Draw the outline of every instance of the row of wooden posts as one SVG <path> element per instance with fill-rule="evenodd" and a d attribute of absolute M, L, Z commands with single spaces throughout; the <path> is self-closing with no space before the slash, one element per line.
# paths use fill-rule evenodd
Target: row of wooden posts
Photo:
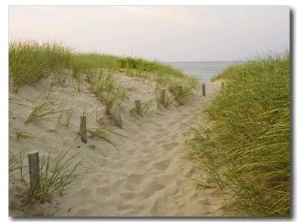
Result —
<path fill-rule="evenodd" d="M 39 152 L 37 151 L 33 151 L 28 153 L 29 172 L 30 186 L 30 190 L 34 190 L 40 183 L 40 176 L 39 171 L 40 173 L 39 162 Z M 81 116 L 80 119 L 80 133 L 81 141 L 85 143 L 87 143 L 87 135 L 86 120 L 86 116 Z M 121 115 L 121 111 L 120 102 L 117 102 L 114 106 L 114 117 L 116 125 L 122 128 Z M 141 101 L 139 100 L 135 100 L 136 107 L 136 111 L 138 115 L 142 116 Z"/>
<path fill-rule="evenodd" d="M 32 190 L 37 186 L 39 185 L 39 177 L 40 179 L 39 172 L 40 172 L 39 165 L 39 152 L 37 151 L 33 151 L 28 153 L 29 172 L 30 182 L 30 189 Z M 81 141 L 85 143 L 87 143 L 87 137 L 86 120 L 86 116 L 81 116 L 80 119 L 80 133 Z M 121 113 L 121 109 L 120 102 L 116 102 L 114 106 L 114 116 L 115 124 L 121 128 L 122 128 Z M 136 110 L 137 115 L 142 116 L 141 100 L 135 100 Z M 160 100 L 162 104 L 165 104 L 166 93 L 166 89 L 162 89 L 161 92 L 160 96 Z M 202 83 L 202 95 L 206 97 L 206 90 L 205 83 Z M 179 86 L 178 90 L 182 92 L 182 86 Z M 222 82 L 222 88 L 224 88 L 224 82 Z"/>
<path fill-rule="evenodd" d="M 86 116 L 81 116 L 80 119 L 80 131 L 81 141 L 85 143 L 87 143 L 87 137 L 86 120 Z M 121 111 L 120 102 L 117 102 L 114 106 L 114 116 L 115 124 L 121 128 L 122 128 L 121 113 Z M 135 100 L 136 110 L 137 115 L 142 116 L 141 101 L 139 100 Z M 165 104 L 166 93 L 166 89 L 164 87 L 161 91 L 160 100 L 162 104 Z M 206 96 L 206 90 L 205 83 L 202 83 L 202 95 L 205 96 Z M 179 91 L 182 91 L 182 86 L 179 86 Z M 224 83 L 222 81 L 222 87 L 224 87 Z"/>
<path fill-rule="evenodd" d="M 114 106 L 114 115 L 113 115 L 115 123 L 118 127 L 122 128 L 121 113 L 121 109 L 120 102 L 116 102 Z M 86 116 L 81 116 L 80 119 L 80 131 L 81 141 L 85 143 L 87 143 L 87 139 L 86 120 Z M 137 115 L 142 116 L 141 100 L 135 100 L 136 111 Z M 165 104 L 166 100 L 166 90 L 164 87 L 162 90 L 161 88 L 160 99 L 161 104 Z M 206 92 L 205 83 L 203 83 L 202 86 L 202 95 L 205 96 L 206 96 Z M 182 86 L 180 86 L 178 87 L 179 95 L 182 90 Z"/>

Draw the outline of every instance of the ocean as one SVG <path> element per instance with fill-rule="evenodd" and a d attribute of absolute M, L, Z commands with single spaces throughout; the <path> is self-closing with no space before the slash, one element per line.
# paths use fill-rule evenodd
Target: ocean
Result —
<path fill-rule="evenodd" d="M 185 74 L 195 76 L 200 80 L 204 82 L 210 82 L 213 77 L 215 76 L 225 68 L 229 65 L 237 62 L 233 61 L 210 61 L 206 62 L 200 61 L 202 62 L 166 62 L 163 64 L 167 64 L 172 66 L 175 68 L 179 69 L 185 73 Z"/>

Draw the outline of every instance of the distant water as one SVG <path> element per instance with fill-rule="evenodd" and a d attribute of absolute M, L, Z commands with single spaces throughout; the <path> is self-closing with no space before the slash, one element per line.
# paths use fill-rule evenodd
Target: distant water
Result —
<path fill-rule="evenodd" d="M 185 74 L 195 76 L 200 80 L 206 82 L 210 82 L 213 77 L 215 76 L 225 68 L 229 65 L 237 62 L 229 61 L 209 61 L 207 62 L 166 62 L 163 64 L 167 64 L 172 66 L 175 68 L 179 69 L 185 73 Z"/>

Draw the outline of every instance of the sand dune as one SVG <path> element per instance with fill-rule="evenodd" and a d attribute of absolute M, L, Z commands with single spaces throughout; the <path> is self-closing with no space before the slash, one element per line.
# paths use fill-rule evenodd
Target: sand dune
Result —
<path fill-rule="evenodd" d="M 15 139 L 10 132 L 9 148 L 13 151 L 26 148 L 30 151 L 39 150 L 41 155 L 48 153 L 55 157 L 62 149 L 71 148 L 71 153 L 82 151 L 80 155 L 88 160 L 81 170 L 81 179 L 75 181 L 63 196 L 55 196 L 51 203 L 35 204 L 31 213 L 46 216 L 88 217 L 121 216 L 140 216 L 152 217 L 168 216 L 224 216 L 222 205 L 225 197 L 215 195 L 213 189 L 207 188 L 196 189 L 196 184 L 191 178 L 201 179 L 203 176 L 201 171 L 196 168 L 195 164 L 186 159 L 185 140 L 190 136 L 189 125 L 194 125 L 203 121 L 202 111 L 210 100 L 214 91 L 220 87 L 221 82 L 207 83 L 207 95 L 203 97 L 200 90 L 196 91 L 183 106 L 171 105 L 168 109 L 164 108 L 158 109 L 155 104 L 141 117 L 130 115 L 130 109 L 134 107 L 134 100 L 139 99 L 147 101 L 155 98 L 155 82 L 126 76 L 120 73 L 116 73 L 121 84 L 127 87 L 130 93 L 129 98 L 121 102 L 122 112 L 122 129 L 115 126 L 109 127 L 120 135 L 113 133 L 109 134 L 110 142 L 88 135 L 88 144 L 82 143 L 78 135 L 80 115 L 86 110 L 88 128 L 97 127 L 105 119 L 104 108 L 90 89 L 88 83 L 82 82 L 79 92 L 72 82 L 67 82 L 63 85 L 55 85 L 49 93 L 50 78 L 43 80 L 33 86 L 25 86 L 18 92 L 9 91 L 9 123 L 10 131 L 17 127 L 27 131 L 33 136 L 25 139 Z M 34 123 L 23 124 L 34 106 L 41 101 L 51 101 L 53 111 L 59 110 L 62 104 L 74 106 L 74 113 L 68 126 L 58 123 L 57 114 L 53 114 L 49 119 L 43 119 Z M 23 188 L 17 174 L 10 177 L 10 216 L 18 216 L 23 215 L 18 209 L 18 194 Z M 207 183 L 205 178 L 203 183 Z"/>

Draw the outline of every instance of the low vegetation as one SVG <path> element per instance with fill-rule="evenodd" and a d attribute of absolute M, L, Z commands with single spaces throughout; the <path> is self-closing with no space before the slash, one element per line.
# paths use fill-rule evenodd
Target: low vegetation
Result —
<path fill-rule="evenodd" d="M 216 79 L 220 78 L 226 80 L 226 85 L 213 99 L 206 112 L 210 122 L 193 129 L 194 137 L 186 142 L 193 152 L 194 156 L 201 164 L 201 169 L 207 173 L 209 180 L 214 182 L 215 186 L 229 190 L 233 195 L 232 201 L 227 207 L 234 215 L 243 216 L 272 216 L 289 217 L 291 199 L 290 175 L 291 171 L 290 166 L 290 60 L 289 51 L 278 55 L 269 55 L 252 59 L 246 62 L 230 66 L 221 73 Z"/>
<path fill-rule="evenodd" d="M 122 100 L 127 96 L 126 92 L 122 86 L 118 85 L 116 79 L 110 74 L 116 71 L 125 71 L 127 75 L 139 77 L 146 79 L 153 79 L 158 83 L 166 87 L 173 93 L 176 100 L 179 104 L 183 104 L 184 100 L 186 99 L 186 95 L 190 94 L 192 88 L 197 87 L 198 81 L 195 77 L 188 77 L 180 71 L 168 65 L 163 64 L 156 61 L 148 61 L 138 58 L 134 58 L 128 57 L 124 58 L 111 55 L 106 55 L 95 53 L 75 53 L 72 48 L 66 47 L 59 43 L 53 42 L 41 44 L 35 41 L 27 41 L 23 42 L 11 42 L 9 45 L 9 78 L 15 91 L 17 91 L 26 84 L 30 84 L 40 80 L 40 79 L 50 75 L 54 75 L 54 81 L 60 83 L 66 80 L 65 69 L 71 70 L 73 76 L 78 82 L 78 91 L 80 88 L 80 82 L 85 75 L 90 84 L 91 83 L 101 98 L 105 90 L 115 95 L 105 96 L 110 100 L 115 97 Z M 174 86 L 179 84 L 182 84 L 183 89 L 181 94 L 174 90 Z M 110 101 L 104 100 L 108 105 Z"/>
<path fill-rule="evenodd" d="M 39 102 L 34 102 L 31 112 L 25 117 L 24 124 L 30 128 L 31 124 L 48 119 L 57 118 L 57 123 L 68 127 L 74 114 L 74 101 L 64 102 L 58 103 L 47 100 L 51 95 L 57 86 L 71 85 L 76 91 L 81 91 L 83 82 L 87 82 L 90 87 L 90 89 L 105 108 L 105 113 L 108 120 L 113 112 L 113 105 L 118 101 L 129 99 L 129 88 L 122 85 L 116 73 L 121 73 L 142 81 L 147 80 L 156 81 L 159 88 L 166 88 L 168 92 L 163 106 L 168 107 L 175 100 L 179 105 L 183 104 L 187 97 L 198 84 L 198 80 L 194 78 L 185 76 L 181 71 L 155 61 L 148 61 L 138 58 L 134 58 L 128 57 L 124 58 L 111 55 L 106 55 L 95 53 L 78 53 L 69 47 L 65 47 L 62 43 L 52 42 L 40 43 L 36 41 L 24 41 L 22 42 L 13 42 L 9 43 L 9 86 L 16 93 L 26 85 L 34 85 L 43 78 L 47 78 L 49 85 L 43 96 Z M 42 202 L 49 201 L 55 193 L 62 194 L 65 189 L 79 176 L 78 169 L 83 161 L 78 154 L 71 155 L 63 149 L 61 153 L 55 158 L 49 155 L 41 158 L 40 167 L 40 183 L 35 189 L 31 190 L 28 185 L 28 167 L 25 158 L 25 148 L 18 153 L 15 153 L 10 150 L 9 169 L 9 176 L 15 175 L 18 172 L 24 187 L 26 187 L 26 191 L 22 193 L 24 212 L 30 206 L 36 202 Z M 108 127 L 98 126 L 88 129 L 89 134 L 93 137 L 97 137 L 113 144 L 109 137 L 110 134 L 122 135 L 112 131 Z M 21 128 L 15 127 L 11 132 L 11 137 L 14 137 L 18 142 L 29 137 L 33 137 L 30 133 Z M 150 109 L 155 102 L 155 98 L 141 103 L 141 109 L 144 114 Z M 91 115 L 86 113 L 86 107 L 84 106 L 83 110 L 83 115 Z M 137 113 L 133 108 L 130 113 Z M 97 123 L 97 109 L 96 111 L 96 117 Z M 177 88 L 182 85 L 180 90 Z"/>
<path fill-rule="evenodd" d="M 41 119 L 45 119 L 46 118 L 51 114 L 53 114 L 53 110 L 52 112 L 51 107 L 52 104 L 49 102 L 42 102 L 40 103 L 34 107 L 33 108 L 32 112 L 30 113 L 28 117 L 25 121 L 25 125 L 26 124 L 30 122 L 35 122 Z"/>
<path fill-rule="evenodd" d="M 35 41 L 26 41 L 24 42 L 11 42 L 9 45 L 9 78 L 13 85 L 15 90 L 17 90 L 24 85 L 27 84 L 33 83 L 45 77 L 51 73 L 56 71 L 60 71 L 64 68 L 69 68 L 72 56 L 72 51 L 70 48 L 66 47 L 59 43 L 55 42 L 48 42 L 40 44 Z"/>
<path fill-rule="evenodd" d="M 63 151 L 58 155 L 54 158 L 50 158 L 49 154 L 42 157 L 40 161 L 39 176 L 39 181 L 36 186 L 30 187 L 29 183 L 28 168 L 28 164 L 25 163 L 25 153 L 26 149 L 21 150 L 17 153 L 10 151 L 9 160 L 9 172 L 11 176 L 13 172 L 18 171 L 21 178 L 21 181 L 26 189 L 23 196 L 22 201 L 23 204 L 20 210 L 26 213 L 26 209 L 36 202 L 40 202 L 42 203 L 46 201 L 49 202 L 53 196 L 53 195 L 57 194 L 62 195 L 64 190 L 68 188 L 73 181 L 79 177 L 78 168 L 84 163 L 84 159 L 80 158 L 79 153 L 69 155 L 69 150 Z"/>
<path fill-rule="evenodd" d="M 12 131 L 10 133 L 12 138 L 18 139 L 18 140 L 26 138 L 32 137 L 32 136 L 29 132 L 18 127 L 14 127 Z"/>

